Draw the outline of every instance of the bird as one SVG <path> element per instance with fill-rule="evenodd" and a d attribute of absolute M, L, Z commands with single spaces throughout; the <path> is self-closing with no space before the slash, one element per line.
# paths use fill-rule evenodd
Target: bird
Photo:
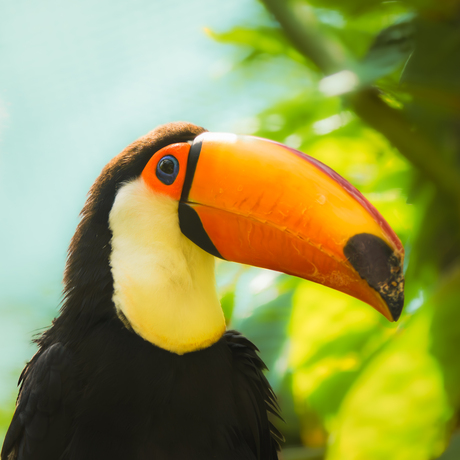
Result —
<path fill-rule="evenodd" d="M 1 460 L 179 460 L 276 460 L 282 438 L 271 417 L 281 417 L 276 397 L 265 376 L 266 367 L 255 345 L 240 333 L 227 328 L 215 286 L 214 261 L 221 259 L 275 270 L 328 286 L 368 303 L 392 322 L 398 320 L 404 304 L 403 246 L 392 228 L 363 195 L 329 167 L 304 153 L 274 141 L 257 137 L 211 132 L 186 121 L 163 124 L 134 142 L 109 162 L 91 187 L 68 251 L 60 313 L 36 340 L 38 350 L 20 374 L 17 405 L 2 447 Z"/>

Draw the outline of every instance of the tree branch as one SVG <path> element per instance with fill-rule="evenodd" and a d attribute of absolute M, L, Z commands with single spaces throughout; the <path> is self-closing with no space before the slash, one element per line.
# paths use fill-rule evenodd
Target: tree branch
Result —
<path fill-rule="evenodd" d="M 342 70 L 345 63 L 345 59 L 341 52 L 328 40 L 324 40 L 320 35 L 315 18 L 311 15 L 307 15 L 304 11 L 293 11 L 288 5 L 288 0 L 262 0 L 268 10 L 271 12 L 282 27 L 285 33 L 294 45 L 307 59 L 311 61 L 326 75 Z"/>
<path fill-rule="evenodd" d="M 380 98 L 376 89 L 370 88 L 365 88 L 345 96 L 358 116 L 366 123 L 385 136 L 400 152 L 405 157 L 443 192 L 455 200 L 460 211 L 460 175 L 457 169 L 442 160 L 440 152 L 426 139 L 419 133 L 414 131 L 410 123 L 404 116 L 401 111 L 391 108 Z M 327 37 L 322 36 L 312 17 L 303 17 L 292 9 L 287 0 L 262 0 L 266 7 L 275 17 L 292 43 L 306 58 L 310 60 L 326 75 L 346 69 L 346 59 Z"/>
<path fill-rule="evenodd" d="M 427 140 L 413 130 L 411 125 L 401 111 L 389 107 L 378 95 L 377 91 L 373 89 L 368 89 L 351 94 L 348 98 L 356 114 L 369 125 L 382 134 L 428 179 L 432 181 L 440 191 L 452 197 L 457 203 L 460 211 L 460 175 L 457 169 L 443 161 L 441 153 Z"/>

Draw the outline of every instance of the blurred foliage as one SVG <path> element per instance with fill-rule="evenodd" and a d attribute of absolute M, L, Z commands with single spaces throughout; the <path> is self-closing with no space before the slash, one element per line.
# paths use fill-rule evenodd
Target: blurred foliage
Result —
<path fill-rule="evenodd" d="M 418 0 L 384 2 L 380 0 L 310 0 L 286 1 L 264 0 L 267 16 L 248 19 L 246 23 L 225 32 L 209 32 L 215 40 L 238 47 L 233 70 L 244 78 L 263 79 L 263 65 L 271 61 L 277 68 L 277 84 L 295 84 L 283 71 L 298 66 L 306 77 L 291 88 L 297 96 L 277 103 L 247 122 L 254 134 L 282 142 L 318 158 L 357 186 L 385 217 L 403 241 L 406 252 L 406 307 L 399 324 L 391 324 L 363 303 L 324 287 L 262 270 L 219 263 L 218 271 L 224 307 L 231 324 L 257 343 L 270 369 L 268 376 L 278 394 L 287 423 L 278 426 L 288 438 L 282 456 L 286 459 L 324 458 L 330 460 L 393 459 L 397 460 L 460 459 L 458 416 L 460 405 L 460 239 L 460 0 Z M 376 96 L 378 103 L 366 108 L 368 93 Z M 363 95 L 360 107 L 354 102 Z"/>
<path fill-rule="evenodd" d="M 386 218 L 403 242 L 406 252 L 406 308 L 398 324 L 391 324 L 365 304 L 327 288 L 273 272 L 219 262 L 217 271 L 224 312 L 231 328 L 238 329 L 257 344 L 270 370 L 268 377 L 278 395 L 285 422 L 276 422 L 286 437 L 283 459 L 397 460 L 460 459 L 459 411 L 460 407 L 460 222 L 460 0 L 414 0 L 398 1 L 364 0 L 264 0 L 268 14 L 248 19 L 233 30 L 208 32 L 215 40 L 238 47 L 233 70 L 243 79 L 264 79 L 263 66 L 270 61 L 277 70 L 269 75 L 281 86 L 288 82 L 295 97 L 277 103 L 243 124 L 242 132 L 267 137 L 304 151 L 327 164 L 359 188 Z M 380 104 L 366 111 L 367 98 L 357 110 L 356 97 L 373 93 Z M 294 41 L 292 32 L 296 25 L 288 14 L 309 34 Z M 4 429 L 11 415 L 0 411 L 0 427 Z M 294 68 L 302 72 L 304 79 L 289 78 Z M 410 145 L 430 146 L 414 153 Z"/>

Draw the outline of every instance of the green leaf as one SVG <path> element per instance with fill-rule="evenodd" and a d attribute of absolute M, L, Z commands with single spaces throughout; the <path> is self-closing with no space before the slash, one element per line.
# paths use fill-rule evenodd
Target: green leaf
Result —
<path fill-rule="evenodd" d="M 457 266 L 455 270 L 442 282 L 433 300 L 434 312 L 431 328 L 431 334 L 432 340 L 430 351 L 440 364 L 444 376 L 443 383 L 452 405 L 458 410 L 460 407 L 460 362 L 459 358 L 460 342 L 460 266 Z"/>
<path fill-rule="evenodd" d="M 12 397 L 8 405 L 6 405 L 0 409 L 0 445 L 3 444 L 3 440 L 7 430 L 11 422 L 15 405 L 14 402 L 15 401 Z"/>
<path fill-rule="evenodd" d="M 406 62 L 413 50 L 414 46 L 413 40 L 414 28 L 411 22 L 408 21 L 397 24 L 395 24 L 383 30 L 378 34 L 364 59 L 354 69 L 362 85 L 367 85 L 393 72 L 399 68 Z"/>
<path fill-rule="evenodd" d="M 290 363 L 295 370 L 294 377 L 294 394 L 302 420 L 311 416 L 312 410 L 321 417 L 326 427 L 330 425 L 347 391 L 369 360 L 394 333 L 395 327 L 368 305 L 344 294 L 310 282 L 302 282 L 298 287 L 294 300 L 294 307 L 291 325 L 291 350 Z M 309 438 L 308 433 L 304 433 L 304 437 Z M 306 430 L 310 429 L 307 423 Z"/>
<path fill-rule="evenodd" d="M 240 331 L 257 345 L 270 371 L 269 379 L 276 392 L 287 369 L 288 327 L 291 315 L 292 305 L 293 288 L 299 283 L 299 279 L 271 271 L 250 267 L 240 277 L 236 285 L 233 316 L 230 327 Z"/>
<path fill-rule="evenodd" d="M 444 14 L 446 18 L 454 14 L 458 10 L 459 0 L 450 0 L 446 1 L 432 0 L 404 0 L 404 2 L 396 1 L 370 0 L 308 0 L 308 4 L 316 6 L 320 8 L 326 8 L 339 11 L 348 17 L 354 18 L 355 17 L 373 15 L 379 15 L 383 16 L 401 8 L 422 10 L 428 14 L 437 15 Z"/>
<path fill-rule="evenodd" d="M 460 149 L 459 125 L 460 121 L 460 64 L 460 37 L 458 33 L 459 22 L 432 20 L 422 17 L 415 22 L 415 50 L 408 62 L 401 77 L 402 89 L 412 96 L 412 101 L 406 105 L 406 114 L 423 135 L 439 146 L 439 158 L 450 162 L 453 166 L 458 168 L 458 164 L 454 163 Z"/>
<path fill-rule="evenodd" d="M 381 5 L 382 1 L 380 0 L 348 0 L 344 1 L 338 0 L 309 0 L 308 3 L 317 7 L 321 8 L 325 8 L 339 11 L 346 15 L 353 16 L 361 15 Z"/>
<path fill-rule="evenodd" d="M 328 460 L 344 459 L 351 460 L 413 460 L 428 460 L 442 452 L 445 440 L 445 427 L 452 414 L 443 387 L 443 374 L 438 362 L 429 352 L 430 348 L 429 334 L 432 316 L 432 308 L 427 306 L 414 316 L 407 326 L 372 362 L 359 378 L 348 394 L 340 410 L 331 438 L 332 442 L 327 456 Z"/>
<path fill-rule="evenodd" d="M 262 27 L 256 28 L 237 27 L 225 32 L 216 32 L 207 30 L 208 34 L 217 41 L 224 43 L 243 46 L 252 48 L 252 58 L 261 54 L 265 54 L 273 56 L 287 56 L 295 61 L 305 63 L 305 59 L 291 44 L 279 28 L 260 26 Z"/>
<path fill-rule="evenodd" d="M 238 264 L 219 260 L 216 265 L 216 272 L 217 288 L 220 298 L 221 304 L 227 324 L 230 322 L 233 314 L 234 304 L 234 292 L 237 280 L 244 270 L 244 267 Z"/>
<path fill-rule="evenodd" d="M 460 457 L 460 433 L 457 432 L 453 437 L 449 446 L 446 450 L 438 459 L 439 460 L 458 460 Z"/>
<path fill-rule="evenodd" d="M 280 273 L 251 267 L 245 270 L 239 278 L 236 285 L 233 315 L 230 327 L 239 331 L 251 340 L 260 349 L 260 353 L 269 370 L 267 377 L 279 400 L 283 418 L 287 423 L 276 420 L 272 420 L 285 437 L 293 442 L 298 442 L 299 424 L 298 418 L 294 410 L 291 386 L 292 376 L 288 361 L 290 344 L 288 333 L 288 328 L 291 317 L 293 293 L 300 280 Z"/>

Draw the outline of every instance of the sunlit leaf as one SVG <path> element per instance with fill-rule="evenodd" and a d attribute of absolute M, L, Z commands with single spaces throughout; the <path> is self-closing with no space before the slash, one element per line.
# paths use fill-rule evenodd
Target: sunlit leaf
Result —
<path fill-rule="evenodd" d="M 438 362 L 429 353 L 430 343 L 429 336 L 432 310 L 427 307 L 414 316 L 405 329 L 400 332 L 377 358 L 372 362 L 355 383 L 345 399 L 331 434 L 331 444 L 327 459 L 332 460 L 341 459 L 354 460 L 381 459 L 404 460 L 408 459 L 428 460 L 442 452 L 445 441 L 445 426 L 452 414 L 443 387 L 443 375 Z"/>
<path fill-rule="evenodd" d="M 220 42 L 248 47 L 252 48 L 252 56 L 256 56 L 262 53 L 273 56 L 287 56 L 296 61 L 305 63 L 305 59 L 292 45 L 286 38 L 279 28 L 269 27 L 260 27 L 256 29 L 252 28 L 236 27 L 228 31 L 220 33 L 208 30 L 211 37 Z"/>
<path fill-rule="evenodd" d="M 293 389 L 299 412 L 306 417 L 311 417 L 311 412 L 319 413 L 327 427 L 331 423 L 347 391 L 369 360 L 394 333 L 395 327 L 369 306 L 353 298 L 320 285 L 302 281 L 296 293 L 291 326 L 291 364 L 295 369 Z M 308 438 L 311 423 L 307 423 L 303 436 Z"/>

